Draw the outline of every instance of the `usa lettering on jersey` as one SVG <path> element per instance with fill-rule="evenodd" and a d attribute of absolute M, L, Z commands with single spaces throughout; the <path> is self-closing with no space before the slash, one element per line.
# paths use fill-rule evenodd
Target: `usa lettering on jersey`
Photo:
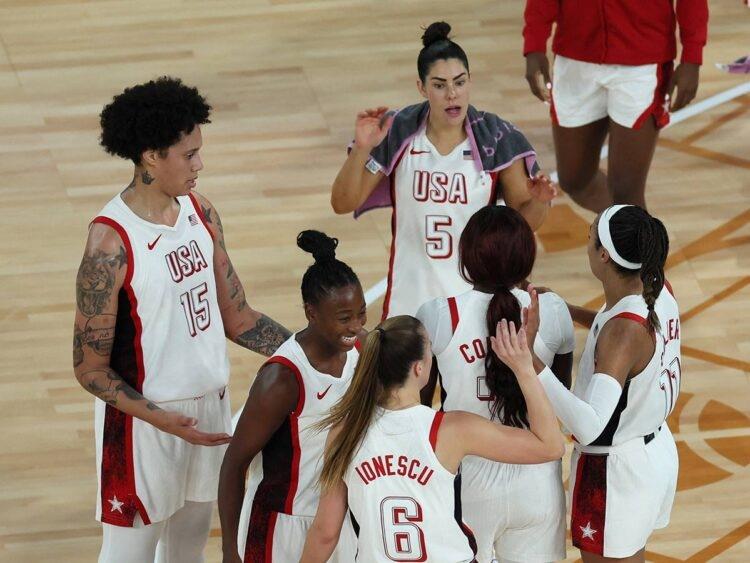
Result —
<path fill-rule="evenodd" d="M 191 240 L 187 245 L 182 245 L 176 249 L 166 254 L 165 258 L 169 272 L 172 278 L 176 283 L 180 283 L 183 279 L 189 277 L 203 269 L 208 267 L 208 263 L 202 253 L 198 244 L 195 240 Z"/>
<path fill-rule="evenodd" d="M 450 175 L 446 173 L 438 171 L 431 172 L 422 170 L 415 170 L 413 182 L 413 195 L 416 201 L 425 202 L 429 200 L 435 203 L 462 204 L 468 204 L 467 183 L 465 174 L 458 172 Z"/>

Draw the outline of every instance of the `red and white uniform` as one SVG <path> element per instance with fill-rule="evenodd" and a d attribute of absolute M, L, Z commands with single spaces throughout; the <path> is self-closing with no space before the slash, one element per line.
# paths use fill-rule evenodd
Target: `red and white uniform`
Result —
<path fill-rule="evenodd" d="M 561 460 L 535 465 L 521 465 L 500 463 L 468 455 L 462 463 L 462 496 L 465 520 L 476 536 L 478 549 L 477 560 L 481 563 L 491 562 L 494 557 L 515 561 L 546 562 L 565 558 L 565 497 L 561 473 Z M 485 358 L 491 351 L 486 324 L 486 315 L 492 294 L 471 290 L 456 297 L 438 298 L 423 305 L 417 316 L 423 322 L 430 337 L 439 370 L 442 393 L 442 408 L 446 411 L 463 410 L 491 419 L 490 405 L 491 395 L 486 383 Z M 565 302 L 556 294 L 549 292 L 540 295 L 540 326 L 534 345 L 535 352 L 542 361 L 551 366 L 556 354 L 566 354 L 573 351 L 575 343 L 573 324 Z M 530 305 L 529 293 L 513 288 L 512 292 L 522 307 Z"/>
<path fill-rule="evenodd" d="M 420 404 L 406 409 L 394 411 L 378 408 L 370 426 L 344 477 L 348 490 L 349 507 L 358 527 L 357 563 L 373 563 L 435 561 L 461 563 L 474 561 L 475 545 L 472 533 L 461 520 L 460 475 L 451 473 L 441 465 L 435 453 L 438 431 L 443 414 Z"/>
<path fill-rule="evenodd" d="M 554 64 L 551 114 L 554 121 L 564 127 L 576 127 L 588 124 L 608 116 L 620 126 L 637 129 L 652 115 L 658 128 L 669 123 L 668 104 L 665 99 L 676 53 L 675 28 L 679 23 L 683 62 L 702 64 L 702 48 L 706 44 L 708 13 L 707 0 L 676 0 L 658 0 L 636 3 L 623 0 L 527 0 L 524 33 L 524 55 L 533 52 L 546 52 L 546 45 L 553 23 L 557 23 L 552 49 L 556 55 Z"/>
<path fill-rule="evenodd" d="M 204 221 L 200 206 L 192 195 L 179 197 L 180 211 L 174 226 L 150 223 L 136 215 L 117 194 L 92 222 L 109 225 L 119 234 L 127 256 L 127 274 L 119 294 L 115 333 L 110 365 L 127 383 L 151 401 L 199 420 L 198 429 L 205 432 L 230 432 L 229 398 L 225 394 L 229 371 L 225 334 L 217 300 L 213 264 L 214 241 Z M 139 419 L 131 417 L 97 399 L 95 410 L 95 427 L 99 484 L 98 520 L 110 524 L 132 528 L 137 513 L 144 524 L 167 519 L 188 501 L 204 502 L 216 500 L 219 470 L 225 448 L 194 446 Z"/>
<path fill-rule="evenodd" d="M 681 382 L 680 355 L 680 326 L 678 306 L 667 284 L 660 294 L 655 307 L 662 329 L 655 334 L 656 343 L 654 355 L 644 370 L 626 381 L 619 403 L 601 435 L 586 447 L 576 443 L 571 462 L 571 532 L 574 545 L 580 549 L 608 557 L 627 557 L 642 548 L 653 530 L 665 527 L 668 523 L 676 489 L 678 462 L 676 446 L 665 420 L 676 404 Z M 588 385 L 595 371 L 595 352 L 597 339 L 606 322 L 614 318 L 624 318 L 641 323 L 646 323 L 647 307 L 641 296 L 634 295 L 625 297 L 608 310 L 601 310 L 595 318 L 580 363 L 579 372 L 573 391 L 580 398 L 586 398 Z"/>
<path fill-rule="evenodd" d="M 458 294 L 471 287 L 461 278 L 458 267 L 458 244 L 460 236 L 470 217 L 479 209 L 491 203 L 496 203 L 496 174 L 478 170 L 472 156 L 471 145 L 468 139 L 461 143 L 448 155 L 442 156 L 429 140 L 424 125 L 401 155 L 391 175 L 392 219 L 392 238 L 387 290 L 384 301 L 383 318 L 405 314 L 414 315 L 421 304 L 433 298 Z"/>
<path fill-rule="evenodd" d="M 238 537 L 239 550 L 247 563 L 283 563 L 300 560 L 307 532 L 317 511 L 320 495 L 318 483 L 328 431 L 319 431 L 311 428 L 329 414 L 331 407 L 341 399 L 350 384 L 359 355 L 355 347 L 349 352 L 340 378 L 317 371 L 310 363 L 294 334 L 280 346 L 268 363 L 278 363 L 290 369 L 296 377 L 299 388 L 299 397 L 295 409 L 273 435 L 260 454 L 262 471 L 251 475 L 244 502 Z M 329 561 L 344 563 L 352 562 L 355 556 L 353 531 L 347 518 L 342 530 L 337 550 Z"/>

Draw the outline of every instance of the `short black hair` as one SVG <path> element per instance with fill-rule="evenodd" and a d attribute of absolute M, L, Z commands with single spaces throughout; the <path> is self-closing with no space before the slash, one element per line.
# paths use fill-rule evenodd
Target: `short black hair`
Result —
<path fill-rule="evenodd" d="M 164 76 L 157 79 L 125 89 L 122 93 L 114 97 L 111 103 L 105 106 L 100 115 L 101 132 L 100 143 L 107 152 L 133 161 L 136 165 L 140 164 L 142 152 L 149 150 L 165 151 L 180 140 L 182 135 L 191 133 L 196 125 L 210 123 L 209 116 L 211 108 L 195 87 L 185 86 L 179 78 Z"/>

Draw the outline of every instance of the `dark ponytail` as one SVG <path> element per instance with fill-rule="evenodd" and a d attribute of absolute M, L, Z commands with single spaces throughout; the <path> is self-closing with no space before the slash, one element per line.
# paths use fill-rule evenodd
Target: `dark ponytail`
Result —
<path fill-rule="evenodd" d="M 419 54 L 417 63 L 419 76 L 421 81 L 425 82 L 426 78 L 433 63 L 438 60 L 445 60 L 453 58 L 459 59 L 463 63 L 468 73 L 469 67 L 468 59 L 463 49 L 449 38 L 451 27 L 448 23 L 441 21 L 430 24 L 424 31 L 422 38 L 423 47 Z"/>
<path fill-rule="evenodd" d="M 336 259 L 335 253 L 338 243 L 338 239 L 329 237 L 324 233 L 314 230 L 306 230 L 299 233 L 297 240 L 297 246 L 303 250 L 312 254 L 315 261 L 307 270 L 303 277 L 301 287 L 302 296 L 305 303 L 316 304 L 328 293 L 335 289 L 355 284 L 359 285 L 358 277 L 348 265 L 341 261 Z"/>
<path fill-rule="evenodd" d="M 647 322 L 653 330 L 658 331 L 661 327 L 654 308 L 665 282 L 664 266 L 669 252 L 669 238 L 663 223 L 639 206 L 628 206 L 620 209 L 609 220 L 610 233 L 615 250 L 626 260 L 642 264 L 639 270 L 626 269 L 613 261 L 616 270 L 623 276 L 639 275 L 643 285 L 642 296 L 648 308 Z M 596 244 L 597 248 L 602 247 L 597 235 Z"/>
<path fill-rule="evenodd" d="M 459 260 L 462 277 L 479 289 L 494 291 L 487 310 L 486 322 L 489 335 L 494 335 L 497 323 L 502 319 L 514 322 L 519 327 L 521 323 L 521 306 L 510 290 L 530 276 L 536 256 L 536 242 L 533 232 L 526 221 L 517 211 L 505 206 L 487 206 L 476 212 L 469 220 L 461 236 L 459 246 Z M 485 359 L 486 382 L 491 394 L 490 410 L 493 417 L 510 426 L 523 427 L 528 426 L 526 403 L 513 371 L 490 351 L 487 344 L 488 353 Z"/>

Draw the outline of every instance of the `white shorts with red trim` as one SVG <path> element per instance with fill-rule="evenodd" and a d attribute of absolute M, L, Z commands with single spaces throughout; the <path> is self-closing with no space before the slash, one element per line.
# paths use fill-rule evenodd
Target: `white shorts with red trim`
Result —
<path fill-rule="evenodd" d="M 461 472 L 461 495 L 462 517 L 473 533 L 477 543 L 476 559 L 480 563 L 490 563 L 495 558 L 502 560 L 542 563 L 564 559 L 566 555 L 565 540 L 566 508 L 562 477 L 561 460 L 540 464 L 526 465 L 504 464 L 470 456 L 463 460 Z"/>
<path fill-rule="evenodd" d="M 571 460 L 571 533 L 573 545 L 584 551 L 607 557 L 623 558 L 631 556 L 645 546 L 651 533 L 668 525 L 676 489 L 678 466 L 677 450 L 671 432 L 665 423 L 653 439 L 647 444 L 642 436 L 614 447 L 585 447 L 576 445 Z"/>
<path fill-rule="evenodd" d="M 636 66 L 626 65 L 598 64 L 580 61 L 557 55 L 554 61 L 551 113 L 553 121 L 563 127 L 579 127 L 607 117 L 623 127 L 638 129 L 649 116 L 653 116 L 657 127 L 662 128 L 669 123 L 668 103 L 665 98 L 674 63 L 640 65 Z"/>
<path fill-rule="evenodd" d="M 226 446 L 213 447 L 193 445 L 173 435 L 161 431 L 149 423 L 127 415 L 97 398 L 95 408 L 95 431 L 98 484 L 97 520 L 117 526 L 132 527 L 137 513 L 145 525 L 168 518 L 183 506 L 185 501 L 206 502 L 217 500 L 219 472 Z M 197 429 L 209 433 L 231 433 L 231 413 L 228 391 L 224 389 L 195 398 L 158 403 L 162 409 L 181 413 L 198 420 Z"/>
<path fill-rule="evenodd" d="M 314 518 L 309 516 L 295 516 L 273 511 L 269 511 L 268 516 L 268 525 L 264 526 L 267 530 L 264 538 L 252 538 L 263 542 L 262 558 L 253 558 L 249 556 L 246 549 L 248 539 L 247 527 L 249 523 L 248 518 L 241 518 L 238 536 L 238 552 L 246 563 L 279 563 L 298 562 L 302 554 L 307 535 Z M 357 540 L 348 512 L 341 530 L 338 544 L 328 563 L 351 563 L 355 561 L 357 550 Z"/>

